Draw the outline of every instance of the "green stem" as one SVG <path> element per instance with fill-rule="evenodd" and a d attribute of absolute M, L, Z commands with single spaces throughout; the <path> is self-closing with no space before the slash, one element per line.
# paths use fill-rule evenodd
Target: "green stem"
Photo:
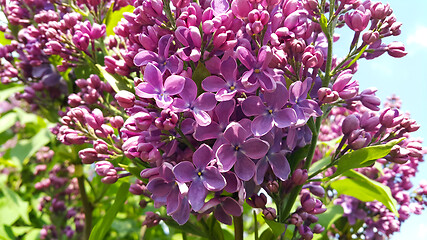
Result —
<path fill-rule="evenodd" d="M 84 230 L 83 237 L 84 240 L 88 240 L 90 236 L 92 228 L 92 218 L 93 206 L 91 202 L 89 201 L 85 188 L 84 184 L 85 180 L 84 181 L 85 177 L 83 175 L 78 177 L 78 184 L 82 202 L 83 207 L 83 211 L 85 215 L 85 226 Z"/>
<path fill-rule="evenodd" d="M 234 232 L 235 236 L 235 240 L 243 240 L 243 215 L 239 216 L 240 217 L 233 216 Z"/>
<path fill-rule="evenodd" d="M 195 148 L 189 141 L 186 137 L 185 135 L 179 127 L 175 127 L 175 129 L 177 132 L 181 137 L 181 141 L 187 145 L 194 153 L 196 149 Z"/>
<path fill-rule="evenodd" d="M 332 52 L 333 42 L 333 37 L 328 34 L 325 33 L 325 35 L 329 37 L 327 37 L 328 47 L 328 52 L 326 66 L 324 79 L 322 81 L 322 86 L 324 87 L 328 87 L 330 81 L 331 75 L 330 76 L 331 70 L 332 60 L 332 56 L 333 50 Z"/>
<path fill-rule="evenodd" d="M 258 240 L 258 230 L 257 215 L 255 210 L 253 211 L 254 223 L 254 228 L 255 240 Z"/>

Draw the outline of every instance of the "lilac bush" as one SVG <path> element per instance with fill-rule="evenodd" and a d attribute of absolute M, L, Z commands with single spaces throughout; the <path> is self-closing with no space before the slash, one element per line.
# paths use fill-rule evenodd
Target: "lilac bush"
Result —
<path fill-rule="evenodd" d="M 46 239 L 101 239 L 105 237 L 138 238 L 168 239 L 178 232 L 186 237 L 215 239 L 234 238 L 274 239 L 353 238 L 378 239 L 389 238 L 412 213 L 420 214 L 425 203 L 425 184 L 413 190 L 410 178 L 414 176 L 425 152 L 420 141 L 409 136 L 421 127 L 400 109 L 397 98 L 387 102 L 383 110 L 375 88 L 359 89 L 357 70 L 361 61 L 377 59 L 386 52 L 392 57 L 399 58 L 407 55 L 404 45 L 398 42 L 386 43 L 388 37 L 400 35 L 400 25 L 389 5 L 378 2 L 354 0 L 325 1 L 309 0 L 164 0 L 18 1 L 0 1 L 8 23 L 0 29 L 4 34 L 0 48 L 2 89 L 22 102 L 22 108 L 42 116 L 39 125 L 57 136 L 39 144 L 51 146 L 60 156 L 52 164 L 51 176 L 67 165 L 71 170 L 59 188 L 46 193 L 42 203 L 51 205 L 48 212 L 52 216 L 67 209 L 62 197 L 70 195 L 73 214 L 62 215 L 63 225 L 51 217 L 40 231 L 40 237 Z M 340 28 L 349 28 L 354 34 L 349 53 L 344 56 L 333 56 L 334 43 L 338 41 Z M 36 174 L 44 168 L 39 162 L 30 162 L 34 149 L 23 134 L 16 147 L 28 147 L 28 156 L 21 157 L 13 147 L 7 148 L 6 156 L 35 164 Z M 142 224 L 142 232 L 133 228 L 126 232 L 119 230 L 125 215 L 130 226 Z M 35 183 L 35 188 L 40 190 L 50 187 L 52 180 Z M 21 121 L 14 109 L 1 116 Z M 65 224 L 72 216 L 80 224 L 74 228 Z M 20 227 L 31 222 L 13 222 L 9 226 Z M 71 193 L 61 188 L 67 184 L 77 191 Z"/>

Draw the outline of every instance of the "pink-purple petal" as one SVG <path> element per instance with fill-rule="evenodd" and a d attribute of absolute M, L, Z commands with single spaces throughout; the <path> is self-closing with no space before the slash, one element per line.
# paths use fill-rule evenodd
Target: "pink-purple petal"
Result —
<path fill-rule="evenodd" d="M 244 181 L 248 181 L 254 176 L 255 172 L 255 163 L 242 153 L 238 153 L 237 156 L 237 160 L 234 166 L 234 170 L 237 176 Z"/>
<path fill-rule="evenodd" d="M 157 67 L 150 63 L 148 63 L 144 71 L 144 81 L 145 81 L 152 85 L 154 89 L 163 89 L 163 80 L 162 75 L 160 71 Z"/>
<path fill-rule="evenodd" d="M 295 110 L 291 108 L 287 108 L 274 112 L 273 117 L 275 124 L 277 127 L 282 128 L 288 127 L 292 125 L 296 124 L 297 118 L 297 116 Z"/>
<path fill-rule="evenodd" d="M 269 132 L 272 128 L 274 123 L 273 121 L 273 117 L 272 115 L 267 113 L 267 114 L 260 115 L 258 116 L 252 121 L 251 128 L 252 133 L 256 136 L 262 136 Z"/>
<path fill-rule="evenodd" d="M 216 153 L 216 156 L 218 160 L 221 165 L 221 167 L 220 171 L 222 172 L 226 172 L 230 170 L 234 165 L 237 159 L 236 152 L 234 148 L 231 144 L 222 144 L 218 149 Z"/>
<path fill-rule="evenodd" d="M 135 89 L 135 91 L 136 95 L 142 98 L 152 98 L 160 92 L 160 90 L 159 89 L 155 89 L 152 85 L 146 82 L 142 82 L 144 83 L 140 83 Z"/>
<path fill-rule="evenodd" d="M 216 92 L 221 89 L 225 87 L 226 85 L 225 81 L 221 78 L 217 76 L 209 76 L 203 80 L 202 83 L 202 88 L 206 91 L 212 92 Z"/>
<path fill-rule="evenodd" d="M 236 78 L 237 64 L 235 59 L 231 57 L 228 58 L 228 59 L 222 62 L 221 67 L 221 73 L 226 79 L 230 79 L 235 80 Z"/>
<path fill-rule="evenodd" d="M 192 158 L 194 166 L 199 169 L 204 169 L 214 157 L 214 154 L 212 150 L 208 145 L 204 144 L 202 144 L 194 153 Z"/>
<path fill-rule="evenodd" d="M 183 91 L 185 83 L 185 78 L 181 76 L 175 75 L 171 75 L 165 80 L 164 87 L 164 92 L 169 94 L 170 95 L 175 95 L 180 93 Z"/>
<path fill-rule="evenodd" d="M 224 133 L 224 138 L 234 145 L 240 145 L 244 140 L 250 136 L 250 132 L 246 131 L 240 124 L 236 122 L 231 122 L 227 127 Z"/>
<path fill-rule="evenodd" d="M 210 111 L 214 109 L 216 105 L 217 102 L 213 93 L 209 93 L 205 92 L 206 93 L 203 93 L 194 101 L 193 106 L 196 109 L 206 111 Z"/>
<path fill-rule="evenodd" d="M 223 200 L 222 206 L 223 206 L 225 212 L 230 215 L 235 216 L 241 216 L 243 212 L 243 206 L 242 206 L 234 199 L 230 197 L 225 197 Z"/>
<path fill-rule="evenodd" d="M 267 160 L 265 159 L 267 158 L 262 158 L 257 162 L 256 167 L 255 180 L 258 185 L 260 185 L 263 181 L 269 165 Z"/>
<path fill-rule="evenodd" d="M 211 124 L 211 119 L 210 115 L 206 112 L 201 110 L 194 109 L 192 112 L 197 124 L 201 126 L 206 126 L 210 124 Z"/>
<path fill-rule="evenodd" d="M 179 224 L 181 225 L 185 224 L 188 220 L 190 215 L 190 207 L 188 202 L 186 198 L 184 197 L 185 198 L 181 199 L 178 209 L 180 209 L 176 211 L 171 215 L 174 220 Z"/>
<path fill-rule="evenodd" d="M 226 183 L 225 179 L 221 174 L 216 167 L 206 167 L 206 168 L 203 172 L 202 178 L 204 179 L 203 183 L 206 189 L 210 191 L 217 191 L 221 190 L 225 187 Z"/>
<path fill-rule="evenodd" d="M 135 55 L 134 60 L 134 64 L 137 66 L 143 66 L 148 64 L 149 63 L 157 62 L 159 57 L 155 52 L 150 51 L 146 50 L 142 50 Z"/>
<path fill-rule="evenodd" d="M 251 52 L 247 49 L 245 47 L 239 46 L 236 50 L 236 55 L 244 66 L 248 69 L 253 69 L 253 68 L 255 64 L 255 59 Z"/>
<path fill-rule="evenodd" d="M 191 184 L 189 188 L 188 195 L 188 199 L 194 211 L 198 211 L 203 207 L 205 198 L 206 198 L 208 192 L 201 180 L 196 180 L 191 183 Z"/>
<path fill-rule="evenodd" d="M 209 139 L 213 139 L 217 138 L 220 133 L 221 130 L 219 124 L 215 122 L 210 122 L 212 123 L 206 126 L 202 126 L 198 125 L 195 129 L 195 131 L 193 137 L 198 141 L 203 141 Z"/>
<path fill-rule="evenodd" d="M 266 108 L 260 97 L 256 96 L 251 96 L 249 97 L 243 101 L 242 105 L 242 109 L 243 113 L 247 116 L 254 116 L 262 114 L 266 112 Z"/>
<path fill-rule="evenodd" d="M 280 179 L 283 181 L 285 181 L 288 177 L 290 173 L 290 166 L 286 158 L 283 154 L 279 153 L 273 153 L 268 155 L 268 160 L 272 169 L 274 174 Z"/>
<path fill-rule="evenodd" d="M 254 159 L 258 159 L 264 157 L 267 153 L 269 148 L 269 144 L 265 141 L 258 138 L 251 138 L 247 140 L 241 145 L 241 152 L 247 156 L 248 157 Z"/>
<path fill-rule="evenodd" d="M 193 180 L 193 179 L 197 177 L 197 173 L 195 172 L 196 170 L 193 164 L 194 163 L 192 163 L 188 161 L 184 161 L 179 163 L 173 168 L 173 172 L 174 174 L 176 179 L 181 182 L 189 182 Z"/>
<path fill-rule="evenodd" d="M 281 109 L 288 101 L 289 95 L 288 91 L 285 86 L 281 83 L 277 83 L 277 85 L 275 91 L 271 92 L 265 92 L 264 95 L 264 99 L 267 105 L 271 107 L 273 109 Z"/>
<path fill-rule="evenodd" d="M 226 213 L 221 205 L 219 205 L 215 208 L 214 213 L 214 215 L 217 220 L 222 223 L 228 225 L 232 225 L 232 217 L 230 216 Z"/>

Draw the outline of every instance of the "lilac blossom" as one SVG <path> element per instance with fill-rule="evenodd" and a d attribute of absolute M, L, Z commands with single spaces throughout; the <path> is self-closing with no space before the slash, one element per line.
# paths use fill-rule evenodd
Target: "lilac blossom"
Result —
<path fill-rule="evenodd" d="M 243 211 L 243 207 L 234 199 L 230 197 L 216 197 L 211 199 L 207 202 L 204 205 L 200 210 L 202 213 L 209 212 L 213 210 L 215 218 L 222 223 L 229 225 L 232 225 L 232 217 L 230 216 L 235 216 L 237 217 L 242 215 Z"/>
<path fill-rule="evenodd" d="M 133 61 L 136 66 L 144 66 L 151 62 L 154 65 L 160 70 L 162 74 L 167 70 L 172 74 L 176 74 L 181 72 L 183 68 L 183 62 L 177 56 L 173 55 L 169 56 L 169 52 L 172 43 L 174 39 L 172 35 L 164 35 L 159 39 L 158 46 L 158 53 L 148 50 L 142 50 L 136 54 Z"/>
<path fill-rule="evenodd" d="M 162 75 L 160 71 L 157 67 L 150 63 L 146 67 L 144 74 L 144 82 L 140 83 L 135 89 L 137 95 L 142 98 L 154 98 L 158 107 L 162 108 L 166 108 L 173 103 L 173 99 L 171 96 L 178 94 L 182 92 L 184 88 L 185 78 L 181 76 L 176 75 L 172 75 L 166 78 L 164 84 Z"/>
<path fill-rule="evenodd" d="M 210 92 L 216 92 L 215 97 L 217 101 L 227 101 L 231 99 L 239 92 L 252 92 L 256 89 L 251 89 L 245 90 L 241 82 L 236 80 L 237 70 L 237 64 L 234 58 L 230 57 L 221 63 L 221 69 L 220 67 L 221 74 L 224 79 L 217 76 L 210 76 L 204 79 L 202 83 L 203 89 Z"/>
<path fill-rule="evenodd" d="M 197 27 L 193 26 L 187 27 L 180 26 L 175 30 L 175 35 L 177 39 L 184 47 L 178 49 L 177 52 L 178 56 L 185 61 L 191 61 L 195 62 L 199 61 L 199 60 L 201 56 L 201 47 L 202 41 L 199 29 Z"/>
<path fill-rule="evenodd" d="M 228 172 L 234 165 L 234 170 L 237 176 L 242 180 L 247 181 L 252 178 L 255 173 L 255 163 L 250 159 L 258 159 L 264 156 L 268 152 L 269 145 L 266 141 L 256 138 L 250 138 L 251 134 L 247 131 L 237 122 L 231 122 L 228 126 L 224 133 L 225 143 L 220 146 L 216 152 L 216 156 L 220 165 L 220 172 Z"/>
<path fill-rule="evenodd" d="M 253 121 L 251 127 L 252 132 L 256 136 L 260 136 L 264 135 L 271 130 L 273 126 L 277 127 L 282 128 L 288 127 L 296 123 L 297 116 L 294 109 L 290 108 L 284 108 L 289 98 L 289 94 L 285 86 L 281 83 L 277 83 L 276 89 L 272 92 L 265 92 L 263 95 L 264 100 L 257 96 L 251 96 L 246 99 L 242 104 L 242 109 L 246 116 L 256 116 Z M 265 101 L 266 105 L 264 105 L 263 101 Z"/>
<path fill-rule="evenodd" d="M 197 97 L 197 87 L 196 83 L 192 80 L 187 78 L 185 81 L 185 85 L 182 92 L 180 94 L 180 98 L 176 98 L 173 103 L 173 107 L 178 111 L 182 112 L 183 111 L 190 111 L 193 115 L 197 123 L 201 126 L 205 126 L 211 124 L 211 118 L 207 112 L 213 110 L 216 105 L 216 101 L 213 93 L 203 93 Z"/>
<path fill-rule="evenodd" d="M 188 193 L 188 199 L 194 211 L 199 211 L 203 207 L 205 199 L 209 191 L 220 191 L 225 187 L 226 183 L 225 178 L 222 176 L 217 167 L 213 166 L 214 158 L 214 153 L 208 145 L 203 144 L 195 151 L 192 158 L 193 162 L 185 161 L 179 163 L 173 168 L 173 172 L 177 180 L 181 182 L 191 182 Z"/>
<path fill-rule="evenodd" d="M 253 56 L 251 52 L 245 47 L 239 46 L 236 50 L 236 55 L 242 64 L 249 70 L 243 73 L 241 81 L 244 87 L 248 89 L 251 89 L 260 85 L 265 91 L 273 91 L 276 87 L 276 82 L 273 77 L 275 73 L 268 66 L 273 57 L 270 47 L 266 46 L 261 47 L 259 51 L 257 59 Z"/>
<path fill-rule="evenodd" d="M 322 111 L 319 106 L 317 102 L 311 99 L 307 99 L 309 89 L 310 90 L 313 79 L 308 78 L 304 81 L 299 81 L 292 83 L 289 89 L 289 101 L 292 105 L 292 108 L 296 111 L 297 119 L 296 126 L 301 126 L 307 122 L 309 118 L 313 116 L 318 117 L 322 115 Z"/>

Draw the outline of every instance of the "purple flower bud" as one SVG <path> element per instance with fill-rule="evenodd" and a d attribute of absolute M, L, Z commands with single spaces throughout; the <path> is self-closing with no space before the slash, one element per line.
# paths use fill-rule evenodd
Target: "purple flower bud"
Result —
<path fill-rule="evenodd" d="M 289 223 L 295 225 L 295 226 L 299 226 L 303 223 L 303 219 L 301 217 L 298 213 L 294 213 L 290 216 L 289 221 Z"/>
<path fill-rule="evenodd" d="M 269 207 L 264 209 L 263 210 L 263 214 L 265 218 L 269 220 L 273 220 L 276 219 L 277 216 L 276 211 L 274 208 Z"/>
<path fill-rule="evenodd" d="M 161 116 L 155 120 L 155 124 L 157 128 L 168 131 L 175 128 L 175 127 L 178 122 L 178 117 L 174 112 L 169 109 L 162 110 L 161 115 Z"/>
<path fill-rule="evenodd" d="M 310 185 L 309 188 L 311 193 L 316 196 L 320 197 L 324 197 L 325 193 L 325 189 L 322 186 L 318 185 Z"/>
<path fill-rule="evenodd" d="M 311 197 L 310 193 L 305 190 L 304 191 L 301 196 L 300 202 L 301 202 L 302 209 L 306 212 L 311 212 L 315 209 L 316 205 L 316 203 L 315 199 Z"/>
<path fill-rule="evenodd" d="M 68 96 L 68 104 L 72 107 L 77 107 L 81 105 L 82 101 L 81 97 L 74 93 L 73 93 Z"/>
<path fill-rule="evenodd" d="M 142 195 L 146 190 L 145 186 L 144 186 L 137 184 L 131 184 L 129 189 L 129 193 L 130 192 L 135 195 Z"/>
<path fill-rule="evenodd" d="M 110 119 L 110 123 L 112 127 L 118 129 L 122 127 L 124 123 L 124 121 L 122 117 L 120 116 L 115 116 L 111 118 Z"/>
<path fill-rule="evenodd" d="M 279 185 L 277 181 L 269 181 L 267 184 L 267 189 L 272 193 L 278 193 L 279 189 Z"/>
<path fill-rule="evenodd" d="M 267 202 L 267 198 L 262 192 L 259 196 L 255 194 L 250 198 L 245 201 L 252 207 L 255 208 L 259 208 L 264 209 Z"/>
<path fill-rule="evenodd" d="M 106 177 L 102 178 L 101 181 L 105 184 L 112 184 L 116 182 L 117 182 L 118 178 L 118 176 L 117 172 L 113 169 L 114 170 L 109 171 Z"/>
<path fill-rule="evenodd" d="M 404 43 L 395 41 L 396 42 L 392 42 L 388 45 L 387 50 L 388 54 L 393 57 L 398 58 L 403 57 L 407 55 L 407 51 L 406 53 Z"/>
<path fill-rule="evenodd" d="M 325 229 L 322 225 L 318 224 L 317 224 L 313 227 L 313 231 L 312 229 L 313 233 L 314 233 L 318 234 L 323 232 Z"/>
<path fill-rule="evenodd" d="M 313 45 L 310 45 L 306 47 L 302 56 L 302 62 L 306 67 L 313 68 L 315 67 L 320 68 L 323 64 L 324 60 L 323 53 L 320 51 L 315 49 Z"/>
<path fill-rule="evenodd" d="M 373 19 L 376 19 L 381 20 L 385 18 L 392 13 L 391 9 L 389 4 L 384 4 L 380 2 L 377 2 L 370 6 L 370 8 L 371 14 Z"/>
<path fill-rule="evenodd" d="M 394 145 L 396 146 L 393 146 L 389 154 L 389 156 L 385 157 L 388 160 L 395 163 L 402 164 L 406 163 L 409 159 L 410 150 L 409 150 L 398 145 Z"/>
<path fill-rule="evenodd" d="M 134 119 L 134 123 L 139 130 L 143 131 L 147 130 L 150 126 L 153 120 L 153 118 L 149 113 L 145 112 L 139 112 L 130 117 Z"/>
<path fill-rule="evenodd" d="M 72 133 L 67 133 L 64 138 L 66 142 L 70 143 L 71 144 L 80 145 L 85 143 L 88 137 L 80 135 L 79 134 L 75 132 L 70 132 Z"/>
<path fill-rule="evenodd" d="M 351 12 L 346 13 L 345 16 L 345 21 L 348 26 L 354 31 L 359 32 L 363 31 L 367 26 L 369 22 L 371 15 L 371 14 L 370 10 L 365 10 L 365 8 L 361 4 L 358 8 Z"/>
<path fill-rule="evenodd" d="M 371 45 L 372 44 L 378 40 L 380 35 L 379 32 L 375 31 L 375 32 L 371 30 L 367 30 L 369 31 L 364 32 L 362 36 L 362 39 L 367 45 Z"/>
<path fill-rule="evenodd" d="M 90 35 L 91 37 L 91 39 L 98 39 L 102 37 L 106 34 L 106 25 L 104 24 L 100 25 L 96 23 L 94 23 L 91 29 Z"/>
<path fill-rule="evenodd" d="M 147 226 L 147 228 L 153 227 L 159 224 L 161 219 L 161 218 L 158 214 L 151 212 L 146 212 L 145 214 L 145 218 L 142 224 L 143 226 Z M 175 0 L 171 0 L 173 1 Z M 182 0 L 178 0 L 180 1 Z"/>
<path fill-rule="evenodd" d="M 386 108 L 380 115 L 379 120 L 382 125 L 388 128 L 392 128 L 398 125 L 403 121 L 403 117 L 400 113 L 398 109 L 396 109 Z"/>
<path fill-rule="evenodd" d="M 420 127 L 415 120 L 404 117 L 404 118 L 401 123 L 401 126 L 408 132 L 413 132 L 417 131 Z"/>
<path fill-rule="evenodd" d="M 107 143 L 104 141 L 100 139 L 96 140 L 93 144 L 94 148 L 98 153 L 103 154 L 107 154 L 108 152 L 108 148 L 109 150 Z"/>
<path fill-rule="evenodd" d="M 369 144 L 372 139 L 371 135 L 367 132 L 364 131 L 360 129 L 356 130 L 354 130 L 350 135 L 348 139 L 348 145 L 351 149 L 356 150 L 365 147 Z"/>
<path fill-rule="evenodd" d="M 114 168 L 114 165 L 108 161 L 98 161 L 95 166 L 95 170 L 99 176 L 107 176 L 107 174 L 112 168 L 115 172 Z"/>
<path fill-rule="evenodd" d="M 88 85 L 93 88 L 96 89 L 100 89 L 102 81 L 101 80 L 98 75 L 92 74 L 91 74 L 88 80 Z"/>
<path fill-rule="evenodd" d="M 298 227 L 298 231 L 303 239 L 306 240 L 311 240 L 313 237 L 313 233 L 310 228 L 309 226 L 301 225 L 299 226 Z"/>
<path fill-rule="evenodd" d="M 94 162 L 99 160 L 98 154 L 96 150 L 92 148 L 85 148 L 87 149 L 80 150 L 78 154 L 80 158 L 84 164 L 91 164 Z"/>
<path fill-rule="evenodd" d="M 355 97 L 357 94 L 359 89 L 359 85 L 357 81 L 352 79 L 353 75 L 351 72 L 353 71 L 349 69 L 340 73 L 337 78 L 332 87 L 332 91 L 333 90 L 339 93 L 339 96 L 343 99 L 349 99 Z"/>
<path fill-rule="evenodd" d="M 332 90 L 332 89 L 324 87 L 323 87 L 319 89 L 317 93 L 318 95 L 319 101 L 323 103 L 331 103 L 336 101 L 337 99 L 338 101 L 339 96 L 338 92 Z"/>
<path fill-rule="evenodd" d="M 139 158 L 140 157 L 143 161 L 150 162 L 155 162 L 161 159 L 161 155 L 158 149 L 155 147 L 150 143 L 139 143 L 137 147 L 137 151 L 140 152 Z"/>
<path fill-rule="evenodd" d="M 247 0 L 234 0 L 231 4 L 231 9 L 234 15 L 237 17 L 242 19 L 247 17 L 250 11 L 253 9 L 249 1 Z"/>
<path fill-rule="evenodd" d="M 135 99 L 135 95 L 134 94 L 130 92 L 125 90 L 120 90 L 115 96 L 115 98 L 120 106 L 124 108 L 130 108 L 134 106 Z"/>
<path fill-rule="evenodd" d="M 348 116 L 343 120 L 342 127 L 342 131 L 344 135 L 348 135 L 352 133 L 355 130 L 359 129 L 360 125 L 360 123 L 359 118 L 355 115 L 353 114 Z"/>
<path fill-rule="evenodd" d="M 47 168 L 48 167 L 44 164 L 41 164 L 36 166 L 34 171 L 34 175 L 37 175 L 41 172 L 45 171 Z"/>
<path fill-rule="evenodd" d="M 72 38 L 72 40 L 74 44 L 79 50 L 83 51 L 87 50 L 88 46 L 89 46 L 89 42 L 90 38 L 88 34 L 85 34 L 81 33 L 83 32 L 77 31 Z"/>
<path fill-rule="evenodd" d="M 360 127 L 369 132 L 376 130 L 377 127 L 379 123 L 379 118 L 375 113 L 371 112 L 364 112 L 360 118 Z"/>
<path fill-rule="evenodd" d="M 296 169 L 293 173 L 291 178 L 292 182 L 296 185 L 302 185 L 307 181 L 308 177 L 308 173 L 306 169 L 302 170 L 303 169 Z"/>

